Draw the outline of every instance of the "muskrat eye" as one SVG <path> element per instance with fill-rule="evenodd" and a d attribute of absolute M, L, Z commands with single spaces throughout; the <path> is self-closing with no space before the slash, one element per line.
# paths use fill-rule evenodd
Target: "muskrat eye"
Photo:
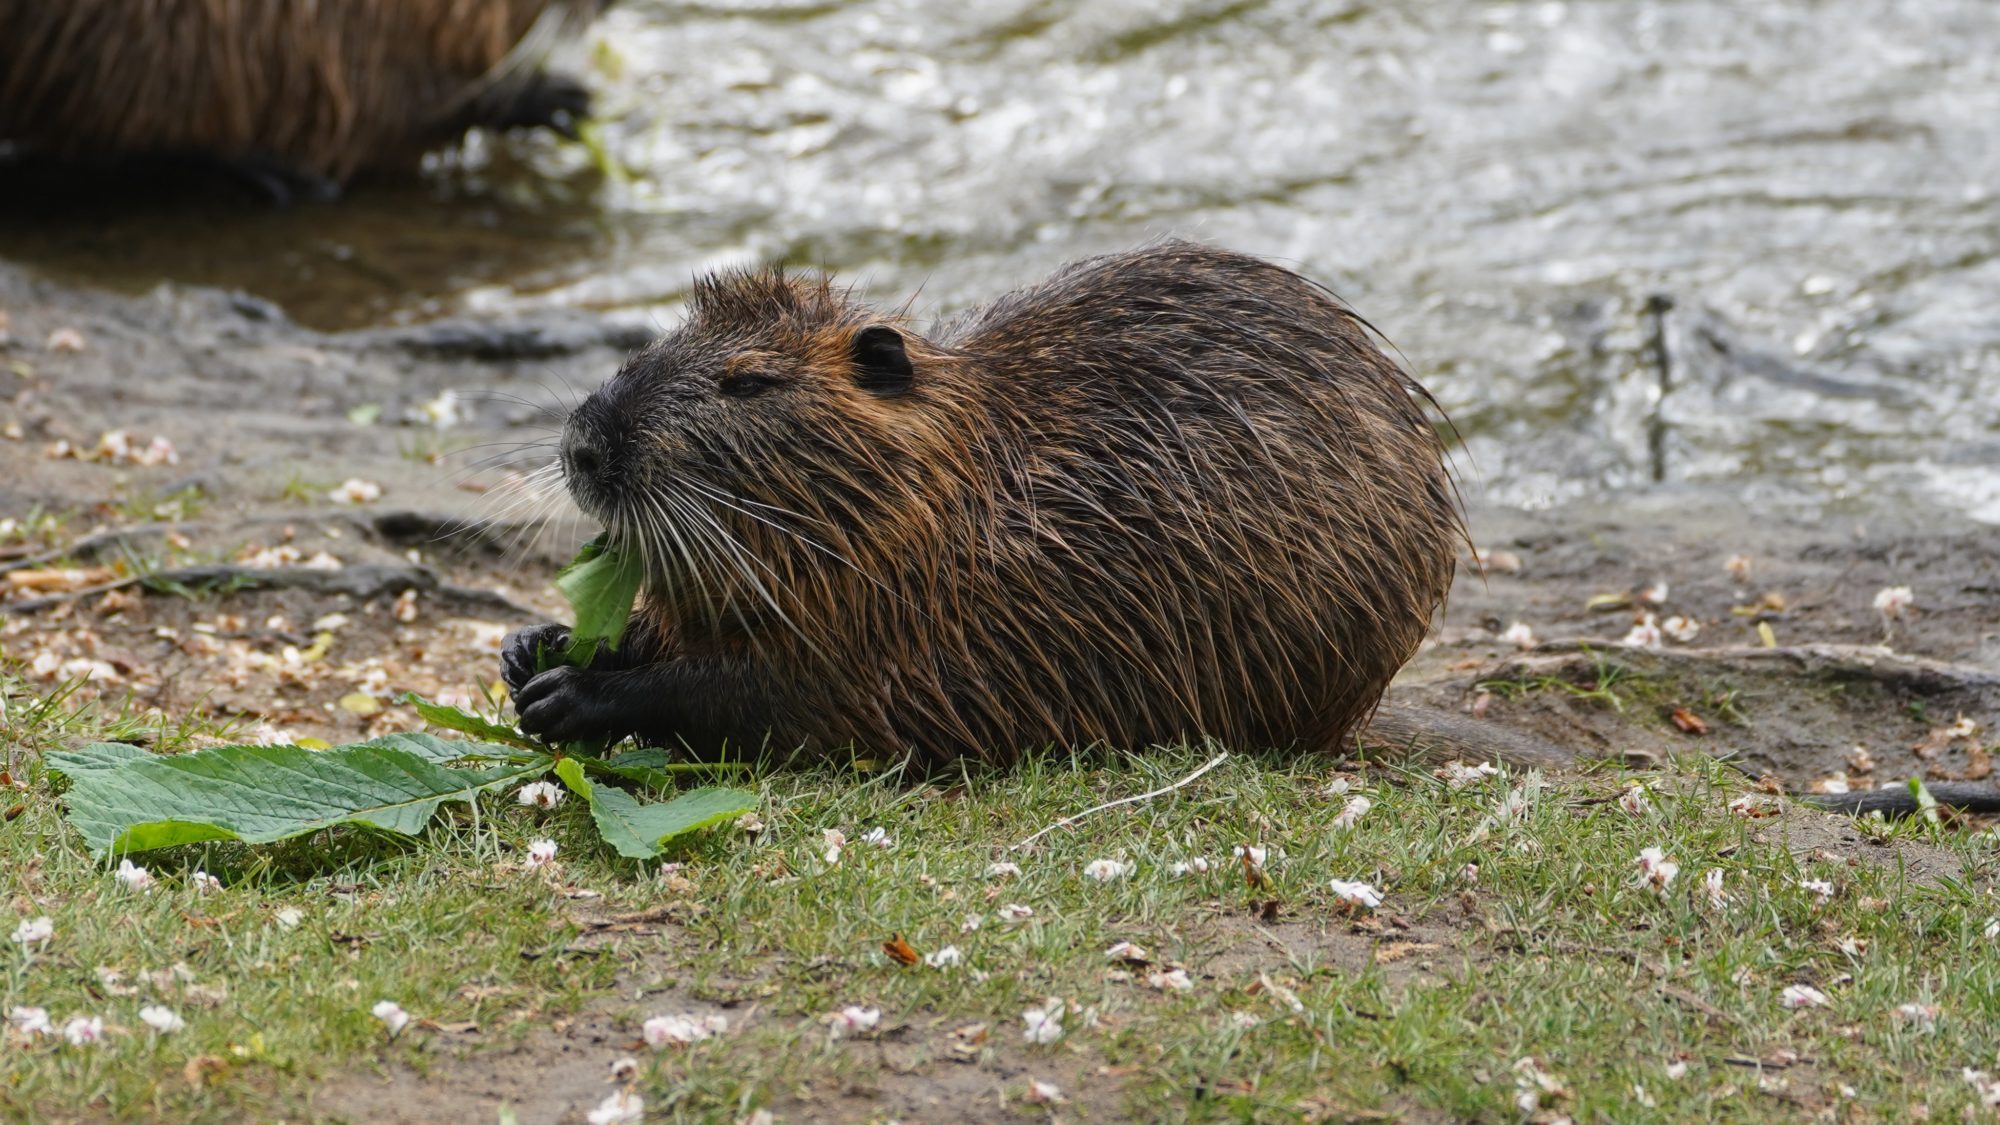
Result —
<path fill-rule="evenodd" d="M 776 384 L 776 380 L 769 377 L 755 374 L 735 374 L 723 378 L 718 385 L 719 392 L 727 397 L 746 398 L 761 394 Z"/>

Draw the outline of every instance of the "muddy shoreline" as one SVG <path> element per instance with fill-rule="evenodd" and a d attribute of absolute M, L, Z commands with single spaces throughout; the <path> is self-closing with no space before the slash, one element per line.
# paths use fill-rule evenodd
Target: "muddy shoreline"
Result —
<path fill-rule="evenodd" d="M 545 580 L 586 529 L 569 518 L 526 533 L 508 478 L 534 464 L 566 402 L 601 379 L 652 330 L 646 322 L 573 313 L 322 335 L 295 325 L 270 304 L 235 293 L 164 286 L 138 299 L 64 286 L 1 263 L 0 517 L 14 520 L 0 563 L 13 572 L 78 564 L 103 570 L 35 589 L 10 583 L 0 631 L 8 658 L 48 685 L 90 669 L 95 692 L 167 713 L 196 706 L 239 716 L 249 730 L 338 741 L 414 722 L 392 699 L 403 690 L 470 697 L 494 678 L 498 635 L 561 607 Z M 1435 637 L 1398 683 L 1399 695 L 1534 729 L 1593 758 L 1712 752 L 1801 788 L 1844 771 L 1856 787 L 1924 771 L 1935 777 L 1980 777 L 1985 734 L 2000 717 L 2000 528 L 1905 509 L 1817 522 L 1757 509 L 1738 488 L 1671 486 L 1526 511 L 1483 504 L 1469 479 L 1472 534 L 1490 558 L 1484 574 L 1467 565 Z M 1618 643 L 1646 613 L 1695 621 L 1699 633 L 1650 653 Z M 135 565 L 165 569 L 191 597 L 147 592 L 128 583 Z M 164 437 L 173 463 L 103 453 L 113 430 L 133 449 Z M 1878 590 L 1911 586 L 1914 609 L 1889 623 L 1873 607 Z M 380 498 L 346 505 L 330 498 L 350 478 L 381 486 Z M 1964 717 L 1979 733 L 1917 750 L 1934 730 Z M 1542 644 L 1525 652 L 1503 636 L 1518 621 Z M 1880 674 L 1919 657 L 1935 675 Z M 1694 714 L 1707 733 L 1685 732 L 1674 712 Z"/>

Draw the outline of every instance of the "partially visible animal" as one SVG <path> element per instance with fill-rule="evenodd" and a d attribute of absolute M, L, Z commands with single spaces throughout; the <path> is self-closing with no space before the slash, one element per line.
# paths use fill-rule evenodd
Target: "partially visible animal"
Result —
<path fill-rule="evenodd" d="M 554 41 L 592 19 L 610 0 L 0 0 L 0 141 L 29 156 L 113 167 L 128 158 L 204 158 L 228 165 L 279 197 L 331 195 L 361 171 L 410 169 L 428 149 L 453 142 L 470 128 L 548 127 L 571 135 L 589 111 L 589 94 L 577 80 L 541 69 L 542 58 Z"/>

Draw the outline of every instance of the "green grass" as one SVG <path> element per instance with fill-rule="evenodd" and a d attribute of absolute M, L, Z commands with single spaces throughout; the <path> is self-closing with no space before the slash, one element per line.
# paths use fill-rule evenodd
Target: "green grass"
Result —
<path fill-rule="evenodd" d="M 65 536 L 67 527 L 76 520 L 74 513 L 50 511 L 36 504 L 25 515 L 0 521 L 0 546 L 31 542 L 42 547 L 52 546 Z"/>
<path fill-rule="evenodd" d="M 208 498 L 200 486 L 187 486 L 170 492 L 140 491 L 117 502 L 114 506 L 115 512 L 126 519 L 134 521 L 161 520 L 175 522 L 196 519 L 207 509 Z"/>
<path fill-rule="evenodd" d="M 312 479 L 295 469 L 288 472 L 274 499 L 278 501 L 308 506 L 318 504 L 334 486 L 335 482 Z"/>
<path fill-rule="evenodd" d="M 448 1043 L 533 1044 L 554 1019 L 593 1012 L 635 1039 L 646 1016 L 723 1007 L 733 1024 L 719 1040 L 641 1056 L 641 1085 L 654 1118 L 727 1121 L 765 1104 L 794 1120 L 861 1090 L 899 1090 L 968 1073 L 948 1058 L 954 1028 L 988 1025 L 976 1059 L 1027 1120 L 1043 1111 L 1017 1101 L 1030 1076 L 1057 1081 L 1079 1119 L 1262 1121 L 1386 1114 L 1517 1120 L 1515 1060 L 1534 1055 L 1567 1091 L 1543 1111 L 1589 1121 L 1804 1118 L 1856 1104 L 1860 1116 L 1955 1115 L 1978 1101 L 1961 1068 L 1993 1068 L 2000 1030 L 2000 947 L 1982 932 L 1995 911 L 1993 838 L 1914 824 L 1877 829 L 1882 843 L 1844 843 L 1815 812 L 1747 822 L 1726 811 L 1743 783 L 1721 767 L 1650 775 L 1652 813 L 1623 812 L 1611 775 L 1552 780 L 1516 822 L 1489 823 L 1515 777 L 1452 792 L 1426 776 L 1367 775 L 1359 782 L 1376 806 L 1349 832 L 1326 826 L 1347 798 L 1325 793 L 1330 763 L 1236 756 L 1178 793 L 1097 814 L 1021 853 L 1007 848 L 1057 818 L 1185 776 L 1207 752 L 1032 763 L 1012 772 L 919 783 L 828 768 L 762 776 L 764 832 L 715 831 L 692 844 L 669 880 L 600 851 L 579 801 L 541 814 L 497 798 L 457 810 L 415 842 L 340 831 L 273 848 L 195 847 L 140 857 L 160 878 L 151 894 L 130 893 L 65 828 L 38 754 L 103 731 L 142 736 L 146 717 L 68 708 L 1 678 L 8 749 L 25 807 L 0 842 L 14 916 L 50 915 L 57 937 L 33 956 L 0 942 L 0 1008 L 38 1004 L 57 1020 L 92 1012 L 125 1031 L 100 1048 L 69 1048 L 43 1038 L 6 1055 L 0 1118 L 260 1119 L 325 1111 L 317 1093 L 362 1073 L 455 1066 Z M 1125 939 L 1187 969 L 1195 987 L 1177 994 L 1121 978 L 1102 950 Z M 204 1002 L 177 985 L 115 995 L 96 976 L 102 965 L 132 981 L 180 962 L 221 995 Z M 478 1022 L 476 1038 L 415 1025 L 392 1042 L 368 1010 L 389 997 L 421 1020 Z M 833 1040 L 818 1017 L 849 1003 L 881 1008 L 879 1039 Z M 1065 1038 L 1044 1047 L 1023 1042 L 1021 1012 L 1051 996 L 1066 1001 Z M 880 948 L 896 932 L 924 953 L 955 943 L 966 959 L 954 969 L 898 966 Z M 1378 914 L 1350 915 L 1327 889 L 1332 878 L 1368 880 L 1388 895 Z M 665 905 L 671 917 L 633 932 L 584 935 L 578 920 Z M 1637 885 L 1634 858 L 1660 845 L 1682 870 L 1664 896 Z M 1229 850 L 1247 841 L 1271 848 L 1269 891 L 1250 892 Z M 561 878 L 514 868 L 532 837 L 560 841 Z M 170 1037 L 149 1034 L 136 1011 L 155 1001 L 179 1010 L 189 1027 Z M 1778 998 L 1789 983 L 1824 989 L 1829 1007 L 1789 1011 Z M 214 732 L 187 725 L 151 730 L 157 749 L 176 750 Z M 1082 872 L 1100 857 L 1134 862 L 1130 877 L 1100 884 Z M 228 1068 L 211 1085 L 190 1086 L 182 1068 L 204 1054 Z M 1928 1034 L 1892 1015 L 1905 1002 L 1941 1006 Z M 1731 904 L 1714 909 L 1699 886 L 1705 870 L 1722 869 Z M 184 878 L 197 867 L 222 876 L 226 889 L 202 896 Z M 1199 854 L 1217 864 L 1207 876 L 1175 876 L 1170 866 Z M 852 840 L 837 865 L 821 857 L 828 827 Z M 995 916 L 1007 902 L 1032 906 L 1034 918 L 1010 925 Z M 988 878 L 989 862 L 1018 861 L 1019 878 Z M 859 842 L 875 826 L 895 840 L 887 851 Z M 587 887 L 605 897 L 572 902 L 557 886 Z M 1274 921 L 1256 915 L 1251 899 L 1280 902 Z M 286 906 L 304 913 L 294 930 L 275 920 Z M 1802 879 L 1835 884 L 1824 905 Z"/>

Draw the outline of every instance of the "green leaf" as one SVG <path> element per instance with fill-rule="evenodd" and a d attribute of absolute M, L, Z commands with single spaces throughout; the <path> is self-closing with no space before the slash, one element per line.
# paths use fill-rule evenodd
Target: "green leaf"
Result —
<path fill-rule="evenodd" d="M 1939 822 L 1938 803 L 1934 796 L 1927 789 L 1920 777 L 1912 774 L 1907 781 L 1908 787 L 1917 804 L 1918 813 L 1928 823 L 1935 824 Z"/>
<path fill-rule="evenodd" d="M 71 751 L 53 751 L 46 755 L 45 762 L 49 772 L 73 780 L 90 773 L 115 769 L 127 762 L 154 756 L 141 747 L 118 742 L 100 742 L 86 745 Z"/>
<path fill-rule="evenodd" d="M 585 545 L 574 561 L 557 575 L 554 584 L 573 607 L 575 616 L 567 662 L 576 665 L 587 665 L 599 642 L 615 651 L 621 641 L 643 578 L 643 568 L 636 559 L 612 549 L 603 535 Z"/>
<path fill-rule="evenodd" d="M 662 804 L 643 804 L 620 789 L 592 784 L 578 758 L 565 758 L 555 763 L 555 774 L 589 806 L 602 837 L 619 855 L 639 859 L 657 857 L 663 845 L 677 836 L 752 812 L 758 803 L 755 792 L 715 787 L 696 788 Z"/>
<path fill-rule="evenodd" d="M 452 706 L 431 702 L 407 691 L 400 697 L 400 701 L 412 706 L 424 720 L 434 726 L 473 736 L 491 742 L 496 742 L 529 749 L 540 749 L 539 744 L 521 733 L 517 729 L 494 722 L 484 717 Z"/>
<path fill-rule="evenodd" d="M 470 801 L 476 794 L 545 772 L 550 759 L 488 744 L 441 740 L 429 735 L 400 734 L 320 752 L 296 746 L 222 746 L 172 756 L 128 755 L 97 743 L 70 754 L 51 754 L 49 759 L 73 781 L 64 798 L 69 819 L 96 854 L 132 852 L 208 840 L 237 840 L 252 844 L 274 842 L 336 825 L 361 824 L 411 836 L 423 830 L 443 800 Z M 450 769 L 443 763 L 467 757 L 500 758 L 505 764 L 483 769 Z"/>
<path fill-rule="evenodd" d="M 391 733 L 366 742 L 335 748 L 339 750 L 367 747 L 376 747 L 402 751 L 430 762 L 442 764 L 471 760 L 491 760 L 520 761 L 521 754 L 504 747 L 462 740 L 443 739 L 427 733 Z"/>

